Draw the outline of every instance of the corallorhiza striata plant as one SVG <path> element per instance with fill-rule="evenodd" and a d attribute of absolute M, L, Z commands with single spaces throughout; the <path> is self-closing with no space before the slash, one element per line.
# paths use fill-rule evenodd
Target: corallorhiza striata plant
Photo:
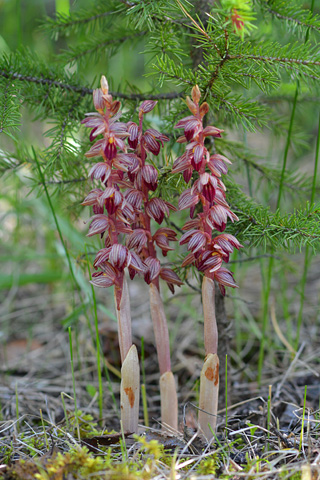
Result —
<path fill-rule="evenodd" d="M 174 128 L 184 128 L 184 135 L 178 138 L 178 143 L 187 143 L 185 151 L 174 163 L 172 173 L 183 172 L 184 179 L 188 184 L 191 180 L 192 185 L 182 193 L 179 199 L 179 210 L 190 209 L 190 219 L 182 228 L 187 232 L 180 238 L 180 245 L 186 244 L 190 252 L 184 260 L 182 266 L 193 265 L 203 274 L 202 287 L 202 295 L 204 319 L 204 342 L 206 355 L 200 378 L 199 425 L 208 440 L 216 427 L 219 385 L 219 359 L 217 354 L 218 334 L 215 310 L 215 280 L 218 284 L 221 292 L 225 296 L 225 286 L 237 287 L 231 272 L 222 266 L 224 261 L 228 262 L 234 247 L 238 249 L 242 246 L 233 235 L 223 233 L 215 236 L 215 232 L 221 232 L 225 230 L 228 217 L 232 222 L 239 219 L 232 211 L 226 201 L 225 188 L 220 176 L 227 173 L 228 169 L 226 164 L 231 162 L 221 154 L 210 154 L 205 145 L 205 137 L 221 137 L 222 130 L 212 126 L 203 127 L 203 118 L 210 108 L 206 102 L 199 104 L 201 95 L 198 86 L 192 88 L 191 99 L 187 96 L 187 105 L 192 114 L 179 121 Z M 196 207 L 198 212 L 194 218 Z"/>
<path fill-rule="evenodd" d="M 159 290 L 159 277 L 166 281 L 171 291 L 174 291 L 174 285 L 182 285 L 181 281 L 175 272 L 168 268 L 161 267 L 157 254 L 156 245 L 160 248 L 164 257 L 170 249 L 169 241 L 176 241 L 176 233 L 168 228 L 160 228 L 152 234 L 151 227 L 151 218 L 160 225 L 170 210 L 176 210 L 174 206 L 160 198 L 149 196 L 157 187 L 158 172 L 155 167 L 146 163 L 148 154 L 158 155 L 163 142 L 169 141 L 167 137 L 154 129 L 143 130 L 143 116 L 154 108 L 157 102 L 153 101 L 144 101 L 139 108 L 139 125 L 133 122 L 123 123 L 118 121 L 121 115 L 120 102 L 114 101 L 109 93 L 107 79 L 103 76 L 101 82 L 101 88 L 94 91 L 93 98 L 97 113 L 90 113 L 82 123 L 92 129 L 90 140 L 103 134 L 103 138 L 96 141 L 86 155 L 88 158 L 102 156 L 103 160 L 92 167 L 90 173 L 92 179 L 100 180 L 102 188 L 94 188 L 81 204 L 92 206 L 94 215 L 91 220 L 88 236 L 99 234 L 104 238 L 104 247 L 97 253 L 93 266 L 100 271 L 93 273 L 92 284 L 99 287 L 114 286 L 122 366 L 121 373 L 121 413 L 123 429 L 128 432 L 137 432 L 139 407 L 139 366 L 136 348 L 132 343 L 130 307 L 129 294 L 124 271 L 127 266 L 131 280 L 137 273 L 142 275 L 149 286 L 151 314 L 153 323 L 160 370 L 161 415 L 163 425 L 177 429 L 177 398 L 174 378 L 171 370 L 169 336 L 166 318 Z M 118 242 L 120 234 L 126 236 L 126 247 Z M 128 147 L 124 144 L 127 138 Z"/>
<path fill-rule="evenodd" d="M 114 101 L 109 93 L 106 78 L 102 77 L 101 88 L 94 91 L 93 98 L 97 113 L 89 113 L 83 123 L 92 130 L 90 136 L 91 141 L 102 135 L 86 154 L 87 158 L 102 156 L 103 160 L 92 167 L 89 174 L 93 180 L 100 180 L 102 188 L 94 188 L 81 204 L 93 206 L 94 215 L 91 219 L 88 236 L 99 234 L 104 238 L 104 247 L 98 252 L 93 265 L 98 271 L 93 274 L 92 284 L 99 287 L 114 287 L 122 367 L 121 372 L 121 411 L 123 430 L 129 432 L 136 432 L 138 428 L 139 400 L 139 365 L 136 347 L 132 343 L 129 293 L 124 272 L 126 267 L 132 280 L 136 274 L 142 275 L 149 287 L 151 318 L 153 322 L 160 372 L 161 416 L 163 425 L 178 429 L 177 401 L 175 383 L 171 369 L 168 327 L 159 290 L 159 278 L 165 280 L 173 293 L 175 285 L 181 286 L 182 282 L 174 271 L 161 265 L 157 255 L 157 246 L 165 257 L 169 251 L 174 249 L 168 243 L 177 240 L 175 231 L 162 226 L 155 231 L 151 228 L 151 218 L 160 225 L 170 210 L 177 210 L 174 206 L 160 198 L 149 195 L 157 189 L 158 173 L 155 167 L 147 163 L 148 154 L 158 155 L 161 147 L 169 138 L 152 128 L 143 131 L 143 117 L 155 107 L 156 101 L 146 100 L 139 107 L 139 124 L 130 121 L 126 124 L 118 121 L 121 115 L 120 101 Z M 185 153 L 174 162 L 172 173 L 182 172 L 185 182 L 193 184 L 180 195 L 179 210 L 190 208 L 190 219 L 183 228 L 187 232 L 180 238 L 180 244 L 188 244 L 189 253 L 181 266 L 193 264 L 203 273 L 202 290 L 204 317 L 204 339 L 206 356 L 200 379 L 200 398 L 199 425 L 206 437 L 210 438 L 216 426 L 219 382 L 219 360 L 217 354 L 218 340 L 214 298 L 215 294 L 214 280 L 224 295 L 226 286 L 236 287 L 232 274 L 221 265 L 223 261 L 228 262 L 230 253 L 241 246 L 235 237 L 229 234 L 214 235 L 214 231 L 223 232 L 228 219 L 237 220 L 236 214 L 232 213 L 225 199 L 225 188 L 220 176 L 227 173 L 228 159 L 218 154 L 210 155 L 204 143 L 207 136 L 220 137 L 222 130 L 211 126 L 203 127 L 203 118 L 209 108 L 206 102 L 199 106 L 200 90 L 196 85 L 192 90 L 192 100 L 187 96 L 187 103 L 192 115 L 180 120 L 175 128 L 184 128 L 184 135 L 178 139 L 179 143 L 187 143 Z M 119 234 L 126 237 L 125 245 L 119 243 Z"/>

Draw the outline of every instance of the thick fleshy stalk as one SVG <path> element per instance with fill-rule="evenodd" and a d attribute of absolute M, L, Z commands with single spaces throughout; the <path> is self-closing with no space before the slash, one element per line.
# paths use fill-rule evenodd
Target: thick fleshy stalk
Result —
<path fill-rule="evenodd" d="M 216 354 L 217 353 L 218 339 L 218 332 L 215 311 L 215 288 L 214 281 L 210 278 L 204 276 L 202 284 L 202 299 L 203 303 L 204 325 L 204 338 L 205 354 L 207 355 L 211 353 Z"/>
<path fill-rule="evenodd" d="M 162 430 L 178 430 L 178 404 L 176 388 L 175 380 L 172 372 L 168 371 L 161 375 L 159 384 L 160 384 L 161 411 Z"/>
<path fill-rule="evenodd" d="M 128 285 L 125 276 L 123 279 L 122 294 L 120 304 L 120 309 L 117 308 L 116 292 L 114 295 L 115 304 L 116 308 L 116 313 L 118 325 L 118 335 L 120 351 L 122 365 L 132 344 L 131 321 L 130 300 L 129 296 Z"/>
<path fill-rule="evenodd" d="M 149 287 L 150 308 L 154 331 L 159 364 L 160 374 L 162 374 L 171 370 L 170 351 L 169 340 L 169 336 L 167 322 L 164 310 L 163 303 L 158 290 L 156 286 L 151 283 Z"/>
<path fill-rule="evenodd" d="M 199 425 L 205 437 L 209 440 L 212 438 L 216 428 L 218 403 L 219 387 L 219 360 L 217 354 L 210 354 L 206 356 L 206 358 L 201 372 L 200 379 L 199 413 L 198 418 Z"/>
<path fill-rule="evenodd" d="M 121 384 L 120 393 L 121 415 L 122 427 L 124 432 L 137 433 L 138 429 L 139 409 L 139 395 L 140 377 L 138 356 L 136 347 L 132 344 L 131 321 L 130 301 L 127 281 L 124 276 L 123 280 L 121 301 L 119 310 L 117 307 L 116 290 L 114 295 L 115 299 L 116 312 L 118 324 L 118 335 L 121 359 L 122 366 L 121 371 Z"/>
<path fill-rule="evenodd" d="M 121 372 L 121 386 L 120 390 L 121 414 L 122 427 L 124 432 L 137 433 L 138 431 L 139 409 L 139 400 L 140 380 L 139 361 L 136 346 L 132 345 L 129 350 L 122 365 Z"/>
<path fill-rule="evenodd" d="M 204 276 L 202 284 L 202 292 L 204 323 L 204 341 L 206 357 L 200 378 L 200 407 L 198 419 L 200 427 L 207 439 L 212 438 L 212 431 L 215 432 L 217 415 L 219 391 L 219 360 L 217 355 L 218 337 L 218 332 L 215 311 L 215 289 L 214 280 Z M 200 410 L 202 410 L 211 414 L 210 416 Z"/>
<path fill-rule="evenodd" d="M 162 300 L 158 289 L 155 285 L 151 283 L 149 288 L 150 306 L 151 314 L 155 337 L 160 373 L 161 374 L 160 381 L 161 413 L 161 419 L 164 431 L 169 426 L 172 428 L 177 430 L 178 424 L 178 407 L 177 396 L 174 378 L 171 371 L 170 350 L 169 335 L 166 316 L 165 313 Z"/>

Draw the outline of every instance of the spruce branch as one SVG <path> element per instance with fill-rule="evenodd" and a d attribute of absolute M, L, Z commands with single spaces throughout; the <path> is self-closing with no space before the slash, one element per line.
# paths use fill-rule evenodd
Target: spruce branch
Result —
<path fill-rule="evenodd" d="M 60 89 L 69 91 L 73 91 L 82 95 L 93 95 L 93 89 L 86 87 L 73 85 L 63 82 L 49 78 L 36 77 L 31 75 L 24 75 L 20 73 L 12 71 L 1 69 L 0 72 L 0 77 L 44 85 L 54 86 Z M 140 101 L 144 99 L 157 100 L 169 100 L 179 98 L 185 94 L 182 92 L 173 92 L 154 94 L 149 94 L 114 92 L 110 92 L 113 96 L 124 99 Z"/>
<path fill-rule="evenodd" d="M 320 32 L 320 19 L 318 15 L 314 15 L 310 10 L 301 9 L 296 5 L 291 5 L 290 2 L 285 2 L 282 0 L 277 0 L 273 1 L 267 0 L 261 0 L 261 5 L 264 11 L 270 13 L 274 17 L 280 20 L 283 20 L 296 26 L 304 28 L 313 29 Z"/>
<path fill-rule="evenodd" d="M 272 64 L 273 63 L 288 64 L 286 63 L 292 64 L 303 65 L 320 66 L 320 61 L 311 59 L 303 59 L 286 57 L 276 56 L 267 56 L 261 55 L 251 54 L 245 53 L 247 54 L 240 54 L 230 55 L 229 58 L 230 60 L 243 59 L 247 59 L 258 60 L 263 62 Z M 310 49 L 310 44 L 309 47 Z"/>
<path fill-rule="evenodd" d="M 0 83 L 0 134 L 3 133 L 14 139 L 11 131 L 19 129 L 20 124 L 20 103 L 21 97 L 15 86 L 9 81 L 5 81 Z"/>
<path fill-rule="evenodd" d="M 269 207 L 265 207 L 256 203 L 245 195 L 236 184 L 229 180 L 226 184 L 231 200 L 231 205 L 239 219 L 238 223 L 229 227 L 228 232 L 233 233 L 235 232 L 240 241 L 253 247 L 263 247 L 265 251 L 267 248 L 275 249 L 283 249 L 291 252 L 308 245 L 315 251 L 319 251 L 320 247 L 320 205 L 315 205 L 307 204 L 305 208 L 300 210 L 296 210 L 292 213 L 284 214 L 278 210 L 274 213 L 271 212 Z"/>
<path fill-rule="evenodd" d="M 91 24 L 95 24 L 104 20 L 115 14 L 119 14 L 119 2 L 111 1 L 113 2 L 109 2 L 109 9 L 106 11 L 105 1 L 95 7 L 90 9 L 83 9 L 76 12 L 72 12 L 68 15 L 58 13 L 55 18 L 45 17 L 40 28 L 49 33 L 57 39 L 60 33 L 68 34 L 72 31 L 76 31 L 82 28 L 87 28 Z"/>

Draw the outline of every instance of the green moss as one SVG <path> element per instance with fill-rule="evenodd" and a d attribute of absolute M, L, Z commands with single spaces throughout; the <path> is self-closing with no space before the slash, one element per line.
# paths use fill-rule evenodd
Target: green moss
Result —
<path fill-rule="evenodd" d="M 212 456 L 206 458 L 201 461 L 196 471 L 198 476 L 199 475 L 206 475 L 215 474 L 218 468 L 217 460 L 217 456 L 216 454 L 212 454 Z"/>

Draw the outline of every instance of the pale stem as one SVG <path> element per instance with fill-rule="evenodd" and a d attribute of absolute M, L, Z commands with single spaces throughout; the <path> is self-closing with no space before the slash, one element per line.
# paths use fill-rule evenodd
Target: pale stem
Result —
<path fill-rule="evenodd" d="M 130 303 L 128 287 L 127 282 L 124 276 L 123 282 L 122 295 L 120 305 L 120 310 L 117 309 L 117 303 L 115 297 L 116 312 L 118 324 L 118 332 L 120 351 L 121 359 L 121 363 L 123 363 L 132 344 L 131 321 Z"/>
<path fill-rule="evenodd" d="M 150 304 L 151 315 L 153 324 L 157 352 L 160 371 L 161 375 L 171 370 L 170 353 L 170 349 L 169 336 L 167 322 L 164 310 L 163 303 L 158 290 L 156 286 L 151 283 L 149 288 Z"/>
<path fill-rule="evenodd" d="M 215 288 L 214 281 L 208 277 L 204 277 L 202 284 L 202 299 L 203 303 L 204 323 L 204 338 L 205 354 L 217 354 L 218 336 L 218 332 L 215 311 Z"/>
<path fill-rule="evenodd" d="M 219 360 L 217 354 L 209 354 L 206 358 L 200 376 L 200 385 L 199 408 L 200 408 L 198 416 L 199 425 L 203 433 L 208 441 L 212 438 L 216 428 L 217 413 L 218 407 L 219 381 Z"/>
<path fill-rule="evenodd" d="M 178 429 L 178 406 L 176 388 L 174 377 L 171 371 L 169 372 L 165 372 L 160 378 L 160 385 L 161 407 L 161 415 L 162 429 L 165 430 Z"/>
<path fill-rule="evenodd" d="M 121 419 L 124 432 L 138 433 L 139 409 L 140 374 L 140 373 L 138 356 L 136 346 L 132 345 L 127 354 L 123 362 L 121 370 L 121 385 L 120 390 L 121 412 Z"/>

